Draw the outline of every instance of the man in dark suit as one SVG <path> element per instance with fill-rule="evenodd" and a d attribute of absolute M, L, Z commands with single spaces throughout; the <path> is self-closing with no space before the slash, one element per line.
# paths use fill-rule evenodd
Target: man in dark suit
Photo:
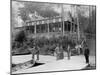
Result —
<path fill-rule="evenodd" d="M 88 46 L 86 45 L 84 52 L 85 59 L 87 64 L 89 64 L 89 54 L 90 52 Z"/>
<path fill-rule="evenodd" d="M 69 46 L 68 44 L 67 52 L 68 56 L 68 60 L 70 60 L 71 54 L 70 44 Z"/>

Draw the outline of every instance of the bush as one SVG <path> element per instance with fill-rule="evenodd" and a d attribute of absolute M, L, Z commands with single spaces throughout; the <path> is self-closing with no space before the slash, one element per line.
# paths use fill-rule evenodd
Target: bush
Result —
<path fill-rule="evenodd" d="M 64 37 L 60 36 L 61 37 L 55 37 L 49 38 L 49 39 L 45 37 L 37 38 L 27 38 L 27 40 L 22 42 L 24 43 L 22 45 L 20 42 L 14 41 L 12 45 L 14 45 L 11 47 L 16 49 L 14 50 L 18 50 L 14 52 L 16 53 L 16 52 L 20 54 L 27 53 L 29 53 L 28 48 L 32 48 L 30 47 L 34 46 L 34 43 L 38 45 L 39 46 L 41 50 L 40 49 L 40 54 L 49 54 L 53 52 L 56 46 L 56 44 L 58 44 L 62 45 L 64 50 L 66 51 L 66 49 L 68 45 L 68 44 L 72 47 L 70 48 L 74 48 L 76 43 L 78 42 L 75 40 L 71 40 L 73 39 L 66 37 L 68 36 L 62 36 Z"/>
<path fill-rule="evenodd" d="M 22 43 L 27 40 L 24 30 L 21 31 L 16 35 L 15 40 L 17 42 Z"/>

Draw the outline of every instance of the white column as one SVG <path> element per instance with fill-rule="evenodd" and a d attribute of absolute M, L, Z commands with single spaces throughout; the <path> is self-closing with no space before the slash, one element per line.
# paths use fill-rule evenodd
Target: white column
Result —
<path fill-rule="evenodd" d="M 49 19 L 47 23 L 48 27 L 48 35 L 49 33 Z"/>
<path fill-rule="evenodd" d="M 72 17 L 73 19 L 72 14 L 72 5 L 71 8 L 71 13 L 70 11 L 71 19 L 71 26 L 69 27 L 71 27 L 70 31 L 72 34 Z"/>
<path fill-rule="evenodd" d="M 71 27 L 70 32 L 72 32 L 72 20 L 71 22 L 70 29 Z"/>
<path fill-rule="evenodd" d="M 73 32 L 75 32 L 75 24 L 73 22 Z"/>
<path fill-rule="evenodd" d="M 36 23 L 35 21 L 34 30 L 35 35 L 36 33 Z"/>

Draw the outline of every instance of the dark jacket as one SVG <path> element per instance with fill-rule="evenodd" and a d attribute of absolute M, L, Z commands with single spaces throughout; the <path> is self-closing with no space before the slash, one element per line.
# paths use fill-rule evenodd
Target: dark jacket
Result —
<path fill-rule="evenodd" d="M 88 48 L 86 48 L 84 52 L 84 55 L 89 55 L 90 52 Z"/>

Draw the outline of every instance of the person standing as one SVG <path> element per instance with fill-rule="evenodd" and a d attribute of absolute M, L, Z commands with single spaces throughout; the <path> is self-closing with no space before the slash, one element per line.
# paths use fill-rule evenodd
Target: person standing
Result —
<path fill-rule="evenodd" d="M 40 49 L 38 45 L 35 46 L 36 53 L 35 53 L 37 56 L 37 60 L 39 60 L 39 51 Z"/>
<path fill-rule="evenodd" d="M 89 64 L 89 54 L 90 52 L 88 46 L 86 45 L 84 52 L 85 59 L 87 64 Z"/>
<path fill-rule="evenodd" d="M 34 55 L 34 51 L 35 47 L 30 47 L 32 48 L 29 48 L 30 53 L 31 51 L 32 57 L 32 63 L 34 66 L 35 62 Z"/>
<path fill-rule="evenodd" d="M 59 50 L 60 48 L 60 56 L 59 54 L 60 59 L 63 59 L 64 57 L 63 48 L 61 44 Z"/>
<path fill-rule="evenodd" d="M 39 47 L 36 45 L 34 45 L 30 50 L 30 51 L 32 55 L 32 62 L 34 66 L 35 63 L 35 55 L 37 55 L 37 59 L 36 60 L 39 60 Z"/>
<path fill-rule="evenodd" d="M 69 44 L 67 50 L 68 60 L 70 60 L 71 52 L 70 46 Z"/>
<path fill-rule="evenodd" d="M 62 45 L 58 44 L 57 45 L 56 49 L 55 47 L 56 56 L 57 60 L 63 59 L 64 57 Z"/>
<path fill-rule="evenodd" d="M 60 48 L 59 50 L 59 45 L 58 43 L 55 49 L 56 55 L 56 59 L 58 60 L 59 59 L 59 55 L 60 51 L 59 52 Z"/>

